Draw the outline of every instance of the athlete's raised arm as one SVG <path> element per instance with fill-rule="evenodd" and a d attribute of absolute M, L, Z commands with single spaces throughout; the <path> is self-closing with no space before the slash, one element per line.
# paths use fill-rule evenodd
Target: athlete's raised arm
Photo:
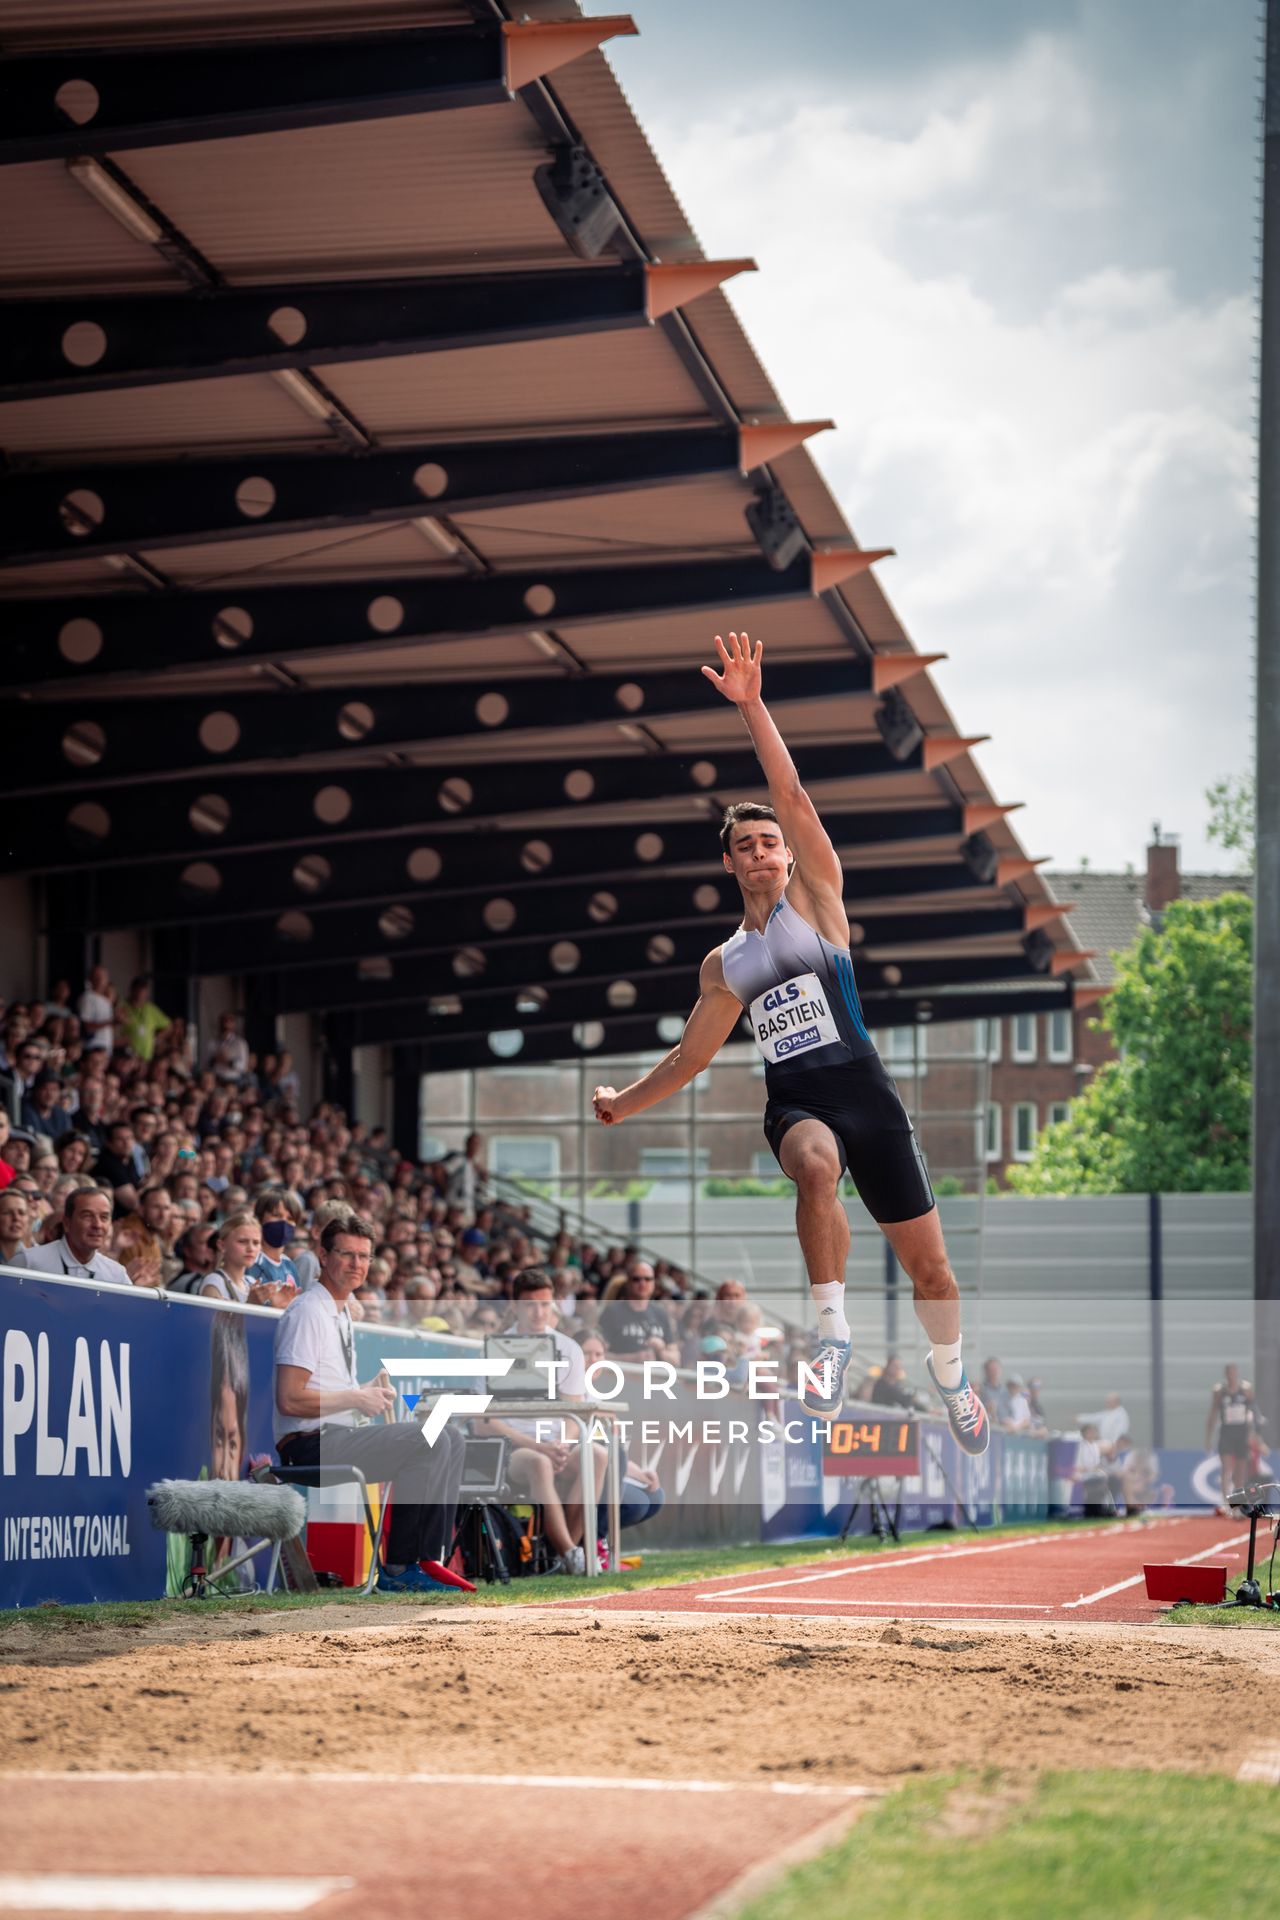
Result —
<path fill-rule="evenodd" d="M 835 907 L 843 917 L 843 875 L 837 852 L 812 802 L 801 783 L 790 753 L 762 698 L 763 642 L 753 646 L 747 634 L 730 633 L 728 647 L 718 634 L 715 640 L 723 671 L 704 665 L 701 671 L 722 694 L 739 708 L 768 785 L 770 801 L 796 862 L 797 877 L 817 904 Z"/>
<path fill-rule="evenodd" d="M 719 947 L 703 961 L 699 978 L 700 996 L 688 1018 L 679 1041 L 659 1063 L 631 1085 L 619 1091 L 610 1086 L 598 1086 L 592 1095 L 596 1116 L 603 1124 L 613 1124 L 652 1106 L 680 1090 L 706 1068 L 731 1035 L 744 1008 L 725 985 Z"/>

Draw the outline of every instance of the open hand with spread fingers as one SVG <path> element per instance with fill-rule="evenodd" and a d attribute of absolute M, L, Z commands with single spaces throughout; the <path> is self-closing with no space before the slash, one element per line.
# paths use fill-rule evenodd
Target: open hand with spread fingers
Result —
<path fill-rule="evenodd" d="M 700 671 L 727 699 L 741 707 L 761 698 L 763 643 L 757 643 L 753 648 L 747 633 L 738 634 L 730 632 L 728 648 L 719 634 L 714 639 L 723 670 L 718 673 L 713 667 L 704 665 Z"/>

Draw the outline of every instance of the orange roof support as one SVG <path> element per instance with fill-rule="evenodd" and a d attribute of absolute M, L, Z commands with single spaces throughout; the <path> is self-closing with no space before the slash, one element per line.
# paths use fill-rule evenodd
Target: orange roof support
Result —
<path fill-rule="evenodd" d="M 755 468 L 783 455 L 816 434 L 834 428 L 835 423 L 830 420 L 805 422 L 780 422 L 739 426 L 740 454 L 740 471 L 745 475 Z"/>
<path fill-rule="evenodd" d="M 816 595 L 823 593 L 868 570 L 880 560 L 894 555 L 895 549 L 863 550 L 844 549 L 837 551 L 814 552 L 811 556 L 811 591 Z"/>
<path fill-rule="evenodd" d="M 646 265 L 645 272 L 647 288 L 646 311 L 649 320 L 654 321 L 713 290 L 741 272 L 756 270 L 756 261 L 747 258 L 722 261 L 682 262 Z"/>
<path fill-rule="evenodd" d="M 1004 856 L 999 859 L 996 885 L 1003 886 L 1032 872 L 1039 866 L 1047 863 L 1049 856 L 1033 859 L 1022 856 Z"/>
<path fill-rule="evenodd" d="M 502 28 L 505 58 L 505 84 L 512 93 L 598 48 L 607 40 L 622 35 L 635 35 L 640 31 L 630 16 L 604 16 L 559 22 L 504 22 Z"/>
<path fill-rule="evenodd" d="M 1113 991 L 1112 986 L 1072 981 L 1072 1004 L 1077 1008 L 1083 1008 L 1096 1004 Z"/>
<path fill-rule="evenodd" d="M 963 810 L 965 835 L 980 831 L 998 822 L 1014 811 L 1019 810 L 1025 803 L 998 804 L 994 803 L 968 803 Z"/>
<path fill-rule="evenodd" d="M 1028 932 L 1037 930 L 1074 911 L 1076 903 L 1068 903 L 1059 905 L 1044 902 L 1024 904 L 1024 929 Z"/>
<path fill-rule="evenodd" d="M 1076 965 L 1096 957 L 1096 950 L 1080 950 L 1062 949 L 1054 952 L 1051 958 L 1050 972 L 1055 977 L 1071 971 Z"/>
<path fill-rule="evenodd" d="M 872 662 L 872 690 L 879 695 L 924 671 L 934 664 L 949 657 L 946 653 L 924 654 L 906 651 L 899 653 L 874 655 Z"/>
<path fill-rule="evenodd" d="M 926 772 L 934 771 L 988 740 L 992 736 L 980 736 L 964 737 L 952 735 L 939 735 L 926 738 L 923 744 L 923 762 Z"/>

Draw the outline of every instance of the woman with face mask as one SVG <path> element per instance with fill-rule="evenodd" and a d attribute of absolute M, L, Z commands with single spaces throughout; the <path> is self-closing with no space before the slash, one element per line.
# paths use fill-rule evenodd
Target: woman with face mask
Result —
<path fill-rule="evenodd" d="M 302 1213 L 295 1196 L 286 1189 L 276 1187 L 261 1191 L 253 1205 L 261 1229 L 262 1241 L 261 1254 L 251 1267 L 248 1276 L 255 1284 L 275 1289 L 270 1304 L 287 1306 L 300 1288 L 299 1274 L 287 1251 L 296 1236 Z"/>

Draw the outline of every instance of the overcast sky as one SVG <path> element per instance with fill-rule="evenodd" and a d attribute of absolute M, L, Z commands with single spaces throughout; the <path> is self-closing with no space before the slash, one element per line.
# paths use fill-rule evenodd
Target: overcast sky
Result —
<path fill-rule="evenodd" d="M 1259 9 L 1254 0 L 695 0 L 628 0 L 642 37 L 611 42 L 609 56 L 708 254 L 755 256 L 762 271 L 734 283 L 730 295 L 790 414 L 838 421 L 814 450 L 862 544 L 897 547 L 879 575 L 918 648 L 949 653 L 936 678 L 962 729 L 994 736 L 978 757 L 997 798 L 1028 803 L 1016 823 L 1028 851 L 1061 865 L 1140 866 L 1153 821 L 1182 837 L 1184 870 L 1234 864 L 1206 839 L 1205 786 L 1251 764 L 1254 243 Z"/>

